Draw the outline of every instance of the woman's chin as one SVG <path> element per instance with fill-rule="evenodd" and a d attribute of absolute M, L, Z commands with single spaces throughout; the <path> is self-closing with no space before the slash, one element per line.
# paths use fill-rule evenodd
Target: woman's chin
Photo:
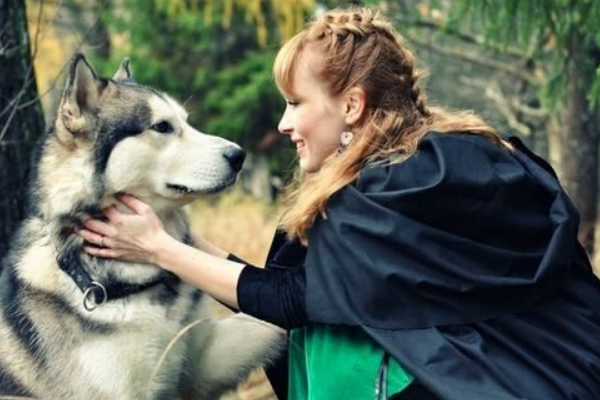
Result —
<path fill-rule="evenodd" d="M 299 164 L 300 169 L 304 172 L 307 173 L 312 173 L 316 172 L 320 169 L 319 168 L 312 164 L 305 158 L 301 158 Z"/>

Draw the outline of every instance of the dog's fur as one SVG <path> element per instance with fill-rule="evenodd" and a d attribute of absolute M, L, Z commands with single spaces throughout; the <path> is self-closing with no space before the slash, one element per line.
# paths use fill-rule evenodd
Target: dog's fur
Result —
<path fill-rule="evenodd" d="M 205 304 L 206 296 L 155 266 L 92 258 L 81 252 L 83 241 L 73 232 L 87 217 L 101 217 L 101 209 L 115 202 L 115 193 L 131 192 L 153 207 L 169 233 L 179 240 L 190 242 L 187 218 L 181 207 L 203 194 L 216 192 L 234 183 L 244 155 L 238 146 L 223 139 L 198 132 L 187 123 L 185 109 L 167 95 L 134 82 L 126 59 L 112 79 L 99 78 L 82 55 L 76 55 L 72 61 L 54 126 L 42 139 L 35 158 L 30 197 L 30 212 L 16 236 L 0 278 L 0 395 L 15 395 L 56 400 L 104 400 L 211 399 L 236 386 L 249 371 L 275 357 L 285 338 L 281 330 L 239 313 L 219 321 Z M 136 289 L 120 298 L 110 300 L 89 312 L 84 306 L 85 274 L 92 280 L 108 287 L 123 285 Z M 85 305 L 91 309 L 104 298 L 97 286 L 93 286 Z M 169 352 L 164 352 L 171 340 L 190 323 L 199 320 L 194 327 L 181 335 Z"/>

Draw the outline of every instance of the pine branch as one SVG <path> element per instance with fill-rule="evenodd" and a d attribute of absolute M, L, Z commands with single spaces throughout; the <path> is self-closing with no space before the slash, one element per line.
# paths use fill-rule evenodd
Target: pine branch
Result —
<path fill-rule="evenodd" d="M 407 19 L 399 18 L 398 21 L 405 26 L 413 26 L 419 28 L 425 28 L 436 32 L 440 32 L 458 39 L 466 43 L 473 44 L 491 49 L 499 52 L 525 61 L 530 59 L 531 57 L 521 50 L 513 47 L 504 46 L 504 45 L 486 40 L 482 35 L 470 34 L 466 33 L 436 20 L 424 18 L 416 19 Z"/>
<path fill-rule="evenodd" d="M 469 53 L 463 49 L 437 45 L 431 41 L 419 38 L 415 35 L 410 35 L 410 41 L 422 47 L 443 55 L 475 64 L 507 73 L 512 75 L 522 80 L 535 87 L 540 87 L 543 83 L 543 79 L 539 76 L 518 65 L 502 62 L 478 55 Z"/>

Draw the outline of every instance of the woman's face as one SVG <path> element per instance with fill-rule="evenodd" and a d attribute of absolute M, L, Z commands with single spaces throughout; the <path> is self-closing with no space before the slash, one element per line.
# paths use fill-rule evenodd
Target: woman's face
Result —
<path fill-rule="evenodd" d="M 309 49 L 305 49 L 299 57 L 292 79 L 292 87 L 290 93 L 285 95 L 287 105 L 278 127 L 280 133 L 290 136 L 291 141 L 296 145 L 297 156 L 299 160 L 300 168 L 309 173 L 317 172 L 321 167 L 325 159 L 339 147 L 341 133 L 348 128 L 345 119 L 345 104 L 342 96 L 331 97 L 325 84 L 316 77 L 310 63 L 317 59 Z"/>

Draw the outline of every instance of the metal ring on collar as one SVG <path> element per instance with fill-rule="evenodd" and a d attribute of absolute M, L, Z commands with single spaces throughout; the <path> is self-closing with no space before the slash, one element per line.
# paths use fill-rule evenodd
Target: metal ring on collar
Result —
<path fill-rule="evenodd" d="M 101 284 L 97 282 L 92 281 L 88 287 L 85 290 L 83 294 L 83 305 L 86 310 L 91 312 L 98 307 L 107 302 L 108 298 L 108 294 L 106 288 Z M 99 289 L 103 297 L 98 303 L 92 296 L 95 290 Z"/>

